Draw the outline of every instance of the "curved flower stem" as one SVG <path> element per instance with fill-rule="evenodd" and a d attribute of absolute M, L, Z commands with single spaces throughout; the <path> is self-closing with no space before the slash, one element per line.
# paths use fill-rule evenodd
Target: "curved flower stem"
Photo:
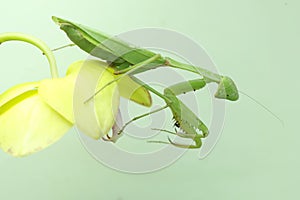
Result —
<path fill-rule="evenodd" d="M 11 40 L 19 41 L 23 41 L 31 44 L 39 48 L 46 56 L 48 60 L 50 67 L 51 74 L 52 78 L 58 78 L 58 70 L 56 64 L 55 58 L 51 50 L 50 49 L 44 42 L 37 38 L 33 36 L 21 33 L 11 32 L 7 32 L 9 33 L 4 33 L 0 34 L 0 44 L 7 41 L 13 41 Z"/>

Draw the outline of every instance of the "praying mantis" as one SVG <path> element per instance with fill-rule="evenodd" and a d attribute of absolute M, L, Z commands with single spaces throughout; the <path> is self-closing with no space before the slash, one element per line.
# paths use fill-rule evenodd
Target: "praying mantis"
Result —
<path fill-rule="evenodd" d="M 94 56 L 107 61 L 111 69 L 113 69 L 115 74 L 120 76 L 113 81 L 104 86 L 98 91 L 94 95 L 98 93 L 111 83 L 120 79 L 126 75 L 130 75 L 132 79 L 154 94 L 161 98 L 165 101 L 165 106 L 139 116 L 135 117 L 129 121 L 114 135 L 107 140 L 115 142 L 119 136 L 129 124 L 136 120 L 167 108 L 171 110 L 176 127 L 181 130 L 173 132 L 166 130 L 160 130 L 183 138 L 191 139 L 195 143 L 190 145 L 175 143 L 168 136 L 168 142 L 158 141 L 151 142 L 171 144 L 177 147 L 184 148 L 200 148 L 202 144 L 201 139 L 207 137 L 209 131 L 207 127 L 177 96 L 181 94 L 202 89 L 209 83 L 216 83 L 218 86 L 215 96 L 216 98 L 234 101 L 238 100 L 239 94 L 236 86 L 232 79 L 226 76 L 219 75 L 199 67 L 179 62 L 171 58 L 162 56 L 146 49 L 138 48 L 128 44 L 116 38 L 107 35 L 88 27 L 78 24 L 56 17 L 51 17 L 68 36 L 73 43 L 86 52 Z M 179 83 L 166 88 L 163 93 L 156 90 L 139 79 L 132 75 L 144 72 L 148 70 L 166 66 L 191 72 L 200 75 L 202 78 Z M 92 97 L 86 100 L 91 100 Z"/>

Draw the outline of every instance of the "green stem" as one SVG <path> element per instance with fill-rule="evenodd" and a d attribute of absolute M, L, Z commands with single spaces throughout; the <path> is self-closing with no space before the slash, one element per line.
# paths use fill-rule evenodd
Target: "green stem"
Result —
<path fill-rule="evenodd" d="M 58 70 L 56 64 L 55 58 L 51 50 L 50 49 L 44 42 L 37 38 L 26 34 L 13 32 L 7 32 L 9 33 L 4 33 L 0 34 L 0 44 L 7 41 L 13 41 L 11 40 L 19 41 L 23 41 L 31 44 L 39 48 L 46 56 L 50 66 L 50 69 L 52 78 L 58 78 Z"/>

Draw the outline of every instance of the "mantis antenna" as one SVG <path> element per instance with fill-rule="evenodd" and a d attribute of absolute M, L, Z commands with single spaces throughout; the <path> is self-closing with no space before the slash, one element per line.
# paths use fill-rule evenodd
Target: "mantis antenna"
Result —
<path fill-rule="evenodd" d="M 239 94 L 240 93 L 244 95 L 254 102 L 260 106 L 266 111 L 274 117 L 279 121 L 280 121 L 281 124 L 284 128 L 284 121 L 280 118 L 273 112 L 267 107 L 263 104 L 261 103 L 257 100 L 244 92 L 243 92 L 239 90 Z"/>

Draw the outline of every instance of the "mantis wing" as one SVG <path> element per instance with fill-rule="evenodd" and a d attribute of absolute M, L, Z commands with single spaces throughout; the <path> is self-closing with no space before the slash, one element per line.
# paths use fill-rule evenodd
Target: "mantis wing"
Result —
<path fill-rule="evenodd" d="M 67 35 L 70 39 L 72 41 L 83 50 L 92 55 L 107 61 L 113 64 L 119 70 L 129 67 L 131 65 L 137 64 L 150 58 L 157 54 L 154 53 L 145 49 L 138 48 L 128 44 L 114 37 L 109 36 L 97 30 L 59 18 L 53 16 L 52 18 L 60 27 Z M 155 66 L 160 66 L 165 64 L 165 60 L 161 58 L 154 62 L 150 64 L 152 68 Z"/>

